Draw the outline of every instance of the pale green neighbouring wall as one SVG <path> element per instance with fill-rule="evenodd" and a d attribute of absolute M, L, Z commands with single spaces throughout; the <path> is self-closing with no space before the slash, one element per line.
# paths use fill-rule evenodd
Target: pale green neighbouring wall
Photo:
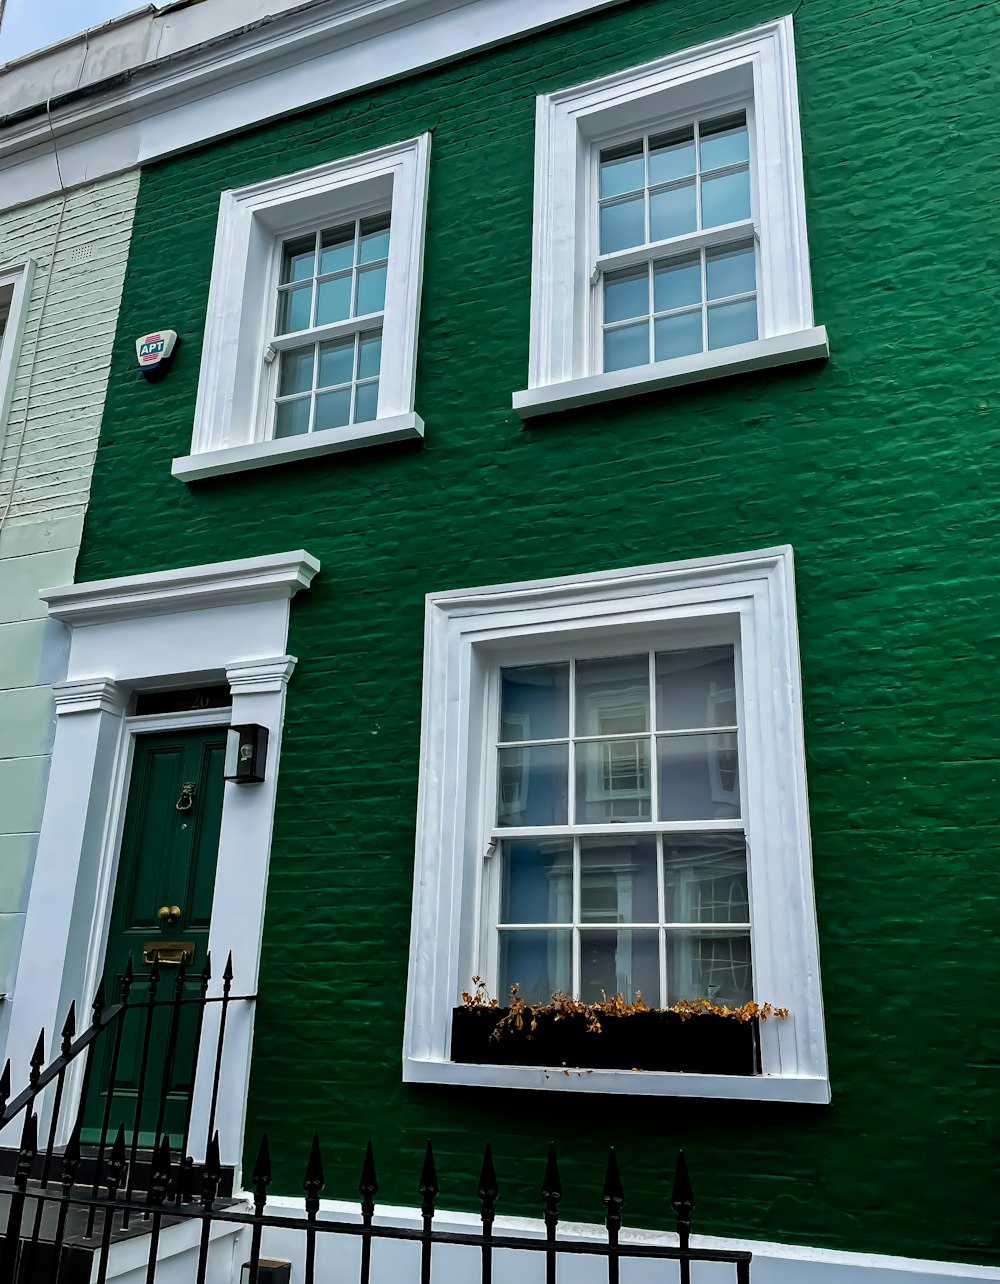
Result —
<path fill-rule="evenodd" d="M 50 683 L 64 676 L 66 646 L 61 626 L 47 620 L 39 589 L 73 580 L 104 402 L 113 339 L 125 273 L 138 181 L 134 171 L 28 206 L 0 213 L 0 267 L 34 260 L 35 267 L 16 364 L 10 412 L 0 427 L 0 991 L 12 996 L 24 912 L 43 804 L 54 720 Z M 0 1010 L 0 1035 L 6 1026 L 5 1013 Z"/>

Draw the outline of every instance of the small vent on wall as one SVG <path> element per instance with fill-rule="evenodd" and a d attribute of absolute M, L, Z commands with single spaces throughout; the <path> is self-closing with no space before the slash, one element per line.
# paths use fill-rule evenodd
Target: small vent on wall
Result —
<path fill-rule="evenodd" d="M 92 256 L 93 249 L 91 244 L 76 245 L 71 249 L 69 258 L 70 264 L 77 264 L 88 261 Z"/>

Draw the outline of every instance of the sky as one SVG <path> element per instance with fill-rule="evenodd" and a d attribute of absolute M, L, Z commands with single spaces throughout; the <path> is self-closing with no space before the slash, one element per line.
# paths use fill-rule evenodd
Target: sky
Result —
<path fill-rule="evenodd" d="M 0 21 L 0 63 L 4 62 L 141 6 L 145 0 L 0 0 L 0 9 L 3 15 Z"/>

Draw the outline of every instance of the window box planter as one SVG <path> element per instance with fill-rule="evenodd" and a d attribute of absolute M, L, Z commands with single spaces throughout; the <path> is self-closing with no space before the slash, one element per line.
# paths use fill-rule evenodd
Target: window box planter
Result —
<path fill-rule="evenodd" d="M 622 1016 L 600 1015 L 600 1032 L 589 1032 L 584 1014 L 540 1013 L 535 1031 L 529 1031 L 527 1014 L 524 1029 L 504 1028 L 496 1039 L 491 1036 L 510 1009 L 466 1006 L 453 1009 L 451 1060 L 460 1063 L 563 1067 L 595 1069 L 607 1068 L 736 1075 L 760 1075 L 759 1019 L 755 1017 L 745 1022 L 711 1013 L 684 1018 L 675 1012 L 654 1010 L 637 1012 Z"/>

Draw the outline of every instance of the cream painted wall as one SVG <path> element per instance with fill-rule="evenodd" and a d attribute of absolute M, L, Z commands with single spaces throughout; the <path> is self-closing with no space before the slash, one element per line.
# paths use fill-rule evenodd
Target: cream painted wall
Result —
<path fill-rule="evenodd" d="M 65 676 L 67 643 L 62 626 L 48 619 L 38 589 L 72 582 L 100 427 L 138 185 L 135 171 L 68 192 L 60 225 L 61 196 L 0 214 L 0 267 L 33 259 L 36 264 L 16 366 L 10 412 L 0 427 L 0 902 L 0 992 L 9 996 L 0 1009 L 0 1037 L 6 1032 L 27 895 L 42 811 L 54 722 L 49 684 Z"/>

